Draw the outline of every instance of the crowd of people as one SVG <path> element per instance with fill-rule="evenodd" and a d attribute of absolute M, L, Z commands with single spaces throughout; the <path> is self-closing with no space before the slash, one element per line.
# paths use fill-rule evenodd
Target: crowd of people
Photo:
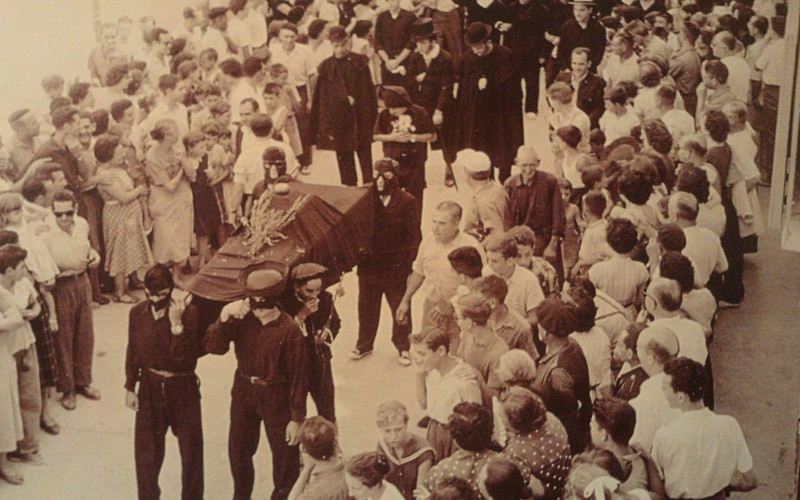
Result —
<path fill-rule="evenodd" d="M 736 419 L 715 413 L 710 349 L 718 308 L 736 308 L 744 301 L 743 256 L 756 252 L 762 224 L 756 188 L 770 181 L 783 61 L 786 4 L 775 0 L 385 0 L 352 2 L 348 0 L 211 0 L 200 9 L 187 6 L 180 26 L 159 27 L 151 17 L 103 24 L 88 60 L 89 80 L 69 83 L 56 74 L 42 80 L 50 110 L 19 109 L 7 117 L 14 135 L 0 151 L 0 432 L 0 478 L 21 485 L 24 477 L 10 462 L 42 463 L 38 432 L 61 432 L 49 409 L 56 397 L 66 410 L 102 396 L 92 385 L 93 307 L 112 301 L 131 305 L 125 371 L 126 405 L 136 411 L 135 452 L 138 498 L 156 499 L 169 428 L 180 444 L 184 500 L 203 498 L 203 440 L 197 360 L 207 354 L 225 355 L 233 345 L 238 364 L 233 384 L 228 449 L 235 499 L 250 498 L 262 421 L 272 454 L 273 498 L 282 499 L 724 499 L 731 492 L 757 488 L 751 455 Z M 354 363 L 373 353 L 384 295 L 391 309 L 392 342 L 402 366 L 413 366 L 417 402 L 385 401 L 375 411 L 376 449 L 345 457 L 338 440 L 330 346 L 342 327 L 326 267 L 308 262 L 289 268 L 264 263 L 244 269 L 239 283 L 246 298 L 226 304 L 208 329 L 182 286 L 269 197 L 282 195 L 314 169 L 317 150 L 334 150 L 340 177 L 326 176 L 330 184 L 370 185 L 375 219 L 371 250 L 358 265 L 358 341 L 349 354 Z M 429 149 L 443 151 L 445 185 L 469 194 L 467 202 L 443 201 L 423 212 Z M 524 123 L 546 118 L 553 157 L 524 140 Z M 424 437 L 412 431 L 409 404 L 425 410 Z M 421 324 L 412 325 L 411 299 L 423 289 Z M 381 143 L 383 157 L 373 162 L 373 142 Z M 306 415 L 309 394 L 318 414 Z"/>

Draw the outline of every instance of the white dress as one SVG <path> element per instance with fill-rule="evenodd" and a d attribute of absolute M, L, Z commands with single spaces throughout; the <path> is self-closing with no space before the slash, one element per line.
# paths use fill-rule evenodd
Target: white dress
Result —
<path fill-rule="evenodd" d="M 8 346 L 10 336 L 8 331 L 0 331 L 0 424 L 0 453 L 7 453 L 17 449 L 17 442 L 24 438 L 23 426 L 19 403 L 18 377 L 16 362 Z M 0 309 L 7 310 L 12 304 L 1 303 Z M 4 314 L 0 311 L 0 319 L 4 319 Z"/>

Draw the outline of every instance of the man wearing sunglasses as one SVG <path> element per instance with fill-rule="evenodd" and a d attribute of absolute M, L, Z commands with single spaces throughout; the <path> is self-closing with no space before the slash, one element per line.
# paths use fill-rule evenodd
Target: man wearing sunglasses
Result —
<path fill-rule="evenodd" d="M 278 298 L 286 286 L 286 270 L 261 266 L 249 267 L 243 271 L 239 280 L 246 298 L 229 303 L 222 309 L 219 319 L 209 328 L 206 346 L 209 353 L 222 355 L 228 352 L 233 341 L 238 365 L 233 384 L 228 450 L 230 464 L 234 482 L 234 499 L 250 499 L 254 483 L 253 457 L 257 450 L 262 420 L 272 455 L 274 490 L 271 497 L 275 499 L 286 499 L 300 473 L 299 428 L 305 418 L 308 389 L 308 356 L 304 338 L 298 325 L 293 318 L 278 308 Z"/>
<path fill-rule="evenodd" d="M 199 380 L 195 373 L 198 358 L 205 354 L 202 335 L 198 328 L 198 312 L 195 306 L 186 303 L 183 298 L 175 298 L 172 293 L 175 287 L 170 267 L 159 263 L 147 271 L 144 279 L 146 300 L 132 307 L 129 314 L 127 351 L 126 356 L 126 405 L 136 412 L 135 429 L 135 458 L 139 498 L 160 498 L 158 479 L 164 458 L 166 433 L 171 428 L 178 440 L 182 466 L 182 498 L 202 498 L 204 486 L 203 459 L 203 440 Z"/>
<path fill-rule="evenodd" d="M 75 214 L 76 208 L 75 198 L 71 191 L 64 189 L 54 194 L 52 207 L 55 223 L 41 236 L 59 270 L 53 292 L 56 305 L 58 328 L 56 348 L 60 373 L 57 389 L 63 393 L 62 406 L 70 411 L 76 407 L 76 394 L 80 394 L 91 400 L 99 400 L 101 396 L 98 390 L 91 386 L 94 336 L 93 328 L 91 284 L 87 276 L 87 269 L 96 267 L 100 262 L 100 255 L 90 246 L 88 222 Z"/>

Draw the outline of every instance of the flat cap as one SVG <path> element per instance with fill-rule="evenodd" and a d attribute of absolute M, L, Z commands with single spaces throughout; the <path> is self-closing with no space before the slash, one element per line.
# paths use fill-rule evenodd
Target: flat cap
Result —
<path fill-rule="evenodd" d="M 319 264 L 311 262 L 302 263 L 295 266 L 290 273 L 292 281 L 297 282 L 301 282 L 323 277 L 322 276 L 329 271 L 327 268 Z"/>
<path fill-rule="evenodd" d="M 566 303 L 555 297 L 544 299 L 536 308 L 536 312 L 538 323 L 545 331 L 558 337 L 565 337 L 574 332 L 578 324 L 577 318 L 573 306 Z"/>
<path fill-rule="evenodd" d="M 286 275 L 285 268 L 273 263 L 265 263 L 256 265 L 249 266 L 242 270 L 239 277 L 239 281 L 246 295 L 260 297 L 274 297 L 282 293 L 286 285 Z"/>

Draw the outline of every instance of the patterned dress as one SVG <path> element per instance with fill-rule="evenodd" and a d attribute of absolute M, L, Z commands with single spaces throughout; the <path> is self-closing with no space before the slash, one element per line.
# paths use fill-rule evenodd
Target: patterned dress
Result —
<path fill-rule="evenodd" d="M 122 275 L 126 276 L 138 270 L 152 265 L 153 259 L 147 240 L 143 225 L 142 207 L 138 198 L 132 200 L 127 203 L 123 203 L 112 196 L 109 192 L 107 187 L 101 184 L 98 189 L 104 201 L 103 214 L 103 233 L 106 250 L 105 269 L 112 276 Z M 106 167 L 114 179 L 113 183 L 127 191 L 134 189 L 134 182 L 126 171 L 120 167 Z"/>

